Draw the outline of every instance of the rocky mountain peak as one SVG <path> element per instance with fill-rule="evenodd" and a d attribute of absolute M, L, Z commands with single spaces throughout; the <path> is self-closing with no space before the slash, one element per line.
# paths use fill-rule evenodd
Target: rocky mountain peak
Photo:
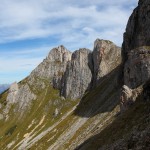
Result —
<path fill-rule="evenodd" d="M 94 43 L 93 52 L 86 48 L 82 48 L 73 52 L 69 51 L 62 45 L 52 49 L 44 60 L 32 72 L 28 77 L 18 83 L 13 83 L 10 88 L 0 95 L 0 141 L 1 149 L 16 149 L 20 150 L 33 149 L 43 149 L 56 150 L 60 149 L 75 150 L 92 150 L 97 149 L 101 150 L 124 149 L 149 149 L 150 145 L 150 111 L 149 107 L 150 101 L 150 38 L 149 29 L 150 21 L 149 16 L 150 4 L 150 0 L 140 0 L 139 5 L 134 11 L 129 20 L 124 37 L 124 41 L 122 50 L 123 62 L 121 65 L 121 49 L 112 42 L 107 40 L 97 39 Z M 120 75 L 121 68 L 123 69 L 124 77 L 124 82 L 123 86 L 117 82 Z M 120 101 L 120 110 L 119 107 L 119 99 Z"/>
<path fill-rule="evenodd" d="M 113 42 L 106 40 L 97 39 L 94 43 L 93 55 L 94 71 L 94 84 L 96 84 L 98 80 L 110 72 L 119 64 L 120 64 L 121 60 L 120 56 L 121 54 L 121 49 L 114 44 Z"/>
<path fill-rule="evenodd" d="M 63 77 L 62 86 L 61 94 L 66 97 L 73 99 L 81 98 L 85 92 L 85 91 L 89 89 L 91 85 L 90 86 L 92 78 L 92 73 L 91 69 L 93 64 L 92 63 L 92 52 L 88 49 L 83 48 L 78 50 L 77 50 L 74 52 L 73 52 L 71 61 L 67 64 L 66 72 L 65 73 Z"/>
<path fill-rule="evenodd" d="M 150 46 L 150 37 L 149 39 L 150 30 L 149 25 L 150 27 L 150 11 L 149 13 L 150 7 L 150 1 L 148 0 L 139 0 L 139 4 L 137 8 L 135 9 L 134 10 L 128 21 L 127 27 L 126 28 L 126 32 L 124 34 L 124 40 L 122 48 L 123 48 L 123 57 L 126 61 L 128 53 L 128 52 L 132 50 L 133 49 L 143 46 Z"/>
<path fill-rule="evenodd" d="M 38 91 L 43 90 L 49 85 L 55 89 L 59 90 L 61 96 L 75 100 L 82 97 L 86 91 L 98 85 L 100 78 L 112 71 L 115 67 L 119 65 L 121 61 L 120 57 L 121 53 L 121 49 L 111 42 L 110 41 L 97 39 L 94 44 L 93 53 L 90 49 L 82 48 L 73 52 L 73 53 L 68 50 L 62 45 L 52 49 L 49 53 L 45 60 L 36 67 L 26 79 L 25 84 L 18 85 L 14 83 L 14 87 L 18 86 L 17 94 L 15 94 L 13 102 L 19 102 L 19 106 L 23 108 L 30 104 L 33 98 L 34 101 L 37 97 Z M 8 99 L 12 98 L 12 94 L 8 93 Z M 10 88 L 10 90 L 12 89 L 14 88 Z M 20 98 L 20 102 L 19 101 Z"/>
<path fill-rule="evenodd" d="M 57 48 L 53 48 L 48 55 L 47 59 L 50 61 L 61 62 L 59 63 L 70 61 L 71 59 L 71 55 L 72 53 L 66 49 L 63 45 L 58 46 Z"/>
<path fill-rule="evenodd" d="M 126 32 L 124 34 L 124 40 L 122 50 L 122 54 L 124 62 L 124 84 L 133 89 L 138 87 L 140 85 L 147 81 L 150 77 L 150 29 L 150 10 L 150 1 L 148 0 L 140 0 L 139 3 L 138 7 L 135 9 L 130 17 L 126 28 Z"/>

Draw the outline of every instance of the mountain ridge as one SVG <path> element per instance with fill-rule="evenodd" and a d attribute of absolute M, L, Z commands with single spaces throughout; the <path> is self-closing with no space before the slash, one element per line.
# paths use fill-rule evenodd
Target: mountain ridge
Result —
<path fill-rule="evenodd" d="M 150 76 L 149 35 L 149 0 L 140 0 L 138 5 L 129 19 L 124 37 L 122 50 L 110 41 L 97 39 L 94 43 L 94 47 L 92 53 L 90 50 L 82 48 L 74 52 L 70 52 L 62 45 L 56 48 L 52 49 L 48 55 L 38 67 L 33 70 L 30 75 L 19 83 L 15 83 L 6 91 L 0 95 L 0 146 L 2 149 L 19 150 L 34 150 L 38 149 L 47 150 L 72 150 L 77 149 L 81 150 L 114 149 L 120 150 L 133 149 L 150 149 L 150 113 L 149 109 L 150 95 Z M 142 35 L 146 32 L 146 36 Z"/>
<path fill-rule="evenodd" d="M 6 90 L 9 88 L 10 84 L 0 84 L 0 93 L 4 92 Z"/>

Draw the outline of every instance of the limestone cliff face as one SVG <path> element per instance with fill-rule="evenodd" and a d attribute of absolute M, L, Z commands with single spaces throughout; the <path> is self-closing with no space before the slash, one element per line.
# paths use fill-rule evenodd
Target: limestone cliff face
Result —
<path fill-rule="evenodd" d="M 126 31 L 124 34 L 124 40 L 123 44 L 122 53 L 123 59 L 125 64 L 124 69 L 124 84 L 130 87 L 131 88 L 135 88 L 139 86 L 141 84 L 147 81 L 150 77 L 150 27 L 150 1 L 148 0 L 140 0 L 139 3 L 138 7 L 134 10 L 130 18 L 129 19 L 126 29 Z"/>
<path fill-rule="evenodd" d="M 66 97 L 68 97 L 72 99 L 81 98 L 85 92 L 87 90 L 91 87 L 92 73 L 91 69 L 93 65 L 92 62 L 92 53 L 90 50 L 86 49 L 79 49 L 72 54 L 72 58 L 70 62 L 68 63 L 67 68 L 65 74 L 63 78 L 62 88 L 62 92 L 60 93 Z"/>
<path fill-rule="evenodd" d="M 94 85 L 96 85 L 98 83 L 99 79 L 103 77 L 109 73 L 115 68 L 116 68 L 121 61 L 121 56 L 120 58 L 121 53 L 121 49 L 118 47 L 112 42 L 107 40 L 103 40 L 97 39 L 94 43 L 93 57 L 94 73 L 93 77 Z"/>
<path fill-rule="evenodd" d="M 39 66 L 33 70 L 29 76 L 18 84 L 11 85 L 17 87 L 15 92 L 9 92 L 8 96 L 7 101 L 13 103 L 19 103 L 19 109 L 23 109 L 28 107 L 32 101 L 38 98 L 38 93 L 43 90 L 49 85 L 56 89 L 60 91 L 60 96 L 74 100 L 82 97 L 86 91 L 94 87 L 98 84 L 99 79 L 111 72 L 120 62 L 121 49 L 111 42 L 110 41 L 97 39 L 94 44 L 94 48 L 93 52 L 87 49 L 83 48 L 76 51 L 72 53 L 65 48 L 64 46 L 60 46 L 51 50 L 48 55 Z M 11 91 L 11 87 L 10 90 Z"/>
<path fill-rule="evenodd" d="M 84 94 L 85 92 L 96 85 L 97 85 L 99 79 L 107 74 L 113 70 L 121 61 L 120 57 L 121 53 L 121 49 L 111 42 L 110 41 L 97 39 L 94 44 L 94 48 L 93 52 L 85 48 L 77 50 L 76 51 L 72 53 L 65 48 L 64 46 L 60 46 L 51 50 L 48 56 L 36 69 L 32 71 L 31 75 L 28 78 L 28 82 L 30 86 L 34 87 L 34 86 L 38 88 L 39 89 L 44 89 L 45 87 L 44 82 L 42 81 L 37 81 L 38 78 L 43 79 L 50 83 L 54 88 L 60 90 L 60 95 L 66 97 L 64 98 L 69 98 L 74 99 L 81 98 Z"/>
<path fill-rule="evenodd" d="M 30 76 L 31 83 L 32 82 L 34 82 L 34 77 L 36 77 L 44 79 L 49 80 L 49 81 L 54 88 L 60 89 L 61 87 L 61 80 L 63 75 L 66 70 L 67 63 L 71 60 L 71 55 L 73 54 L 69 51 L 63 46 L 59 46 L 59 47 L 52 49 L 48 55 L 48 57 L 34 70 L 33 71 Z M 44 85 L 43 86 L 44 88 Z"/>
<path fill-rule="evenodd" d="M 9 92 L 8 96 L 7 97 L 7 102 L 11 103 L 15 103 L 16 99 L 16 98 L 18 91 L 19 87 L 18 89 L 18 84 L 16 82 L 14 83 L 10 86 L 8 93 Z"/>
<path fill-rule="evenodd" d="M 150 30 L 149 25 L 150 27 L 150 1 L 148 0 L 139 0 L 139 2 L 138 6 L 133 12 L 129 19 L 126 29 L 126 32 L 124 34 L 123 51 L 124 58 L 127 59 L 128 52 L 132 50 L 133 49 L 143 46 L 150 46 Z"/>
<path fill-rule="evenodd" d="M 124 84 L 129 86 L 131 88 L 136 88 L 145 82 L 150 78 L 150 46 L 145 46 L 141 47 L 134 49 L 129 52 L 128 53 L 128 58 L 126 62 L 125 61 L 124 72 Z"/>
<path fill-rule="evenodd" d="M 7 104 L 4 110 L 3 111 L 4 116 L 5 114 L 6 121 L 9 117 L 8 112 L 9 114 L 10 109 L 13 105 L 14 104 L 18 104 L 15 111 L 21 111 L 23 113 L 25 109 L 29 107 L 32 101 L 36 99 L 36 95 L 32 92 L 28 84 L 21 85 L 17 85 L 19 84 L 15 82 L 16 83 L 13 83 L 10 87 L 8 91 L 8 95 L 6 99 L 7 103 Z"/>

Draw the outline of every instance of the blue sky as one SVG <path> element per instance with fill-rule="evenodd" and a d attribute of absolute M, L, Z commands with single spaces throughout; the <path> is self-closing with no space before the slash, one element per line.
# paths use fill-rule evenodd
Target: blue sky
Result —
<path fill-rule="evenodd" d="M 97 38 L 111 40 L 119 46 L 121 46 L 122 42 L 123 33 L 125 29 L 128 19 L 133 10 L 137 6 L 138 0 L 87 0 L 83 1 L 79 0 L 11 0 L 3 1 L 5 0 L 0 0 L 0 68 L 0 84 L 5 83 L 11 83 L 15 81 L 19 81 L 28 75 L 47 55 L 50 50 L 54 47 L 60 45 L 64 45 L 68 49 L 72 51 L 76 50 L 83 47 L 88 48 L 92 50 L 93 46 L 93 43 Z"/>

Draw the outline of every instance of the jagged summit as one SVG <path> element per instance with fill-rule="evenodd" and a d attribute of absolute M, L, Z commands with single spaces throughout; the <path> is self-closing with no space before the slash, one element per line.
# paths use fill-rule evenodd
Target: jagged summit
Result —
<path fill-rule="evenodd" d="M 62 94 L 63 93 L 65 97 L 71 96 L 70 97 L 76 99 L 74 98 L 82 97 L 82 96 L 86 90 L 90 89 L 92 85 L 92 83 L 94 87 L 98 82 L 100 78 L 107 74 L 112 70 L 114 69 L 114 67 L 118 65 L 119 62 L 120 64 L 120 48 L 111 42 L 107 40 L 104 40 L 96 39 L 94 43 L 94 45 L 93 52 L 87 49 L 83 48 L 76 51 L 72 53 L 72 57 L 70 62 L 68 62 L 67 68 L 65 76 L 63 80 L 67 82 L 67 83 L 64 83 L 64 86 L 66 87 L 62 87 Z M 74 87 L 76 92 L 73 93 L 80 93 L 75 96 L 72 97 L 69 91 L 73 91 L 75 90 L 71 90 Z M 75 72 L 75 75 L 74 75 L 76 79 L 72 82 L 74 82 L 77 84 L 73 84 L 71 81 L 72 75 L 74 74 Z M 70 84 L 68 86 L 68 82 L 68 81 L 64 79 L 70 79 L 69 80 L 69 82 L 71 82 L 72 86 L 70 87 Z M 64 91 L 67 87 L 70 88 L 71 89 L 65 92 L 63 92 Z M 80 76 L 80 79 L 77 77 Z M 71 71 L 72 69 L 72 72 L 69 72 Z M 82 85 L 79 84 L 82 83 Z M 81 94 L 80 91 L 81 91 L 82 91 Z M 115 58 L 114 56 L 115 53 Z M 80 81 L 83 80 L 82 82 Z M 81 88 L 76 88 L 79 87 Z M 82 88 L 83 86 L 83 90 Z"/>
<path fill-rule="evenodd" d="M 92 84 L 95 86 L 99 79 L 103 76 L 107 74 L 117 66 L 120 62 L 120 55 L 121 51 L 120 48 L 111 42 L 107 40 L 101 40 L 99 39 L 95 40 L 94 44 L 93 53 L 91 50 L 84 48 L 71 52 L 61 45 L 56 48 L 54 48 L 49 52 L 48 56 L 31 74 L 32 77 L 36 76 L 41 78 L 45 78 L 51 81 L 53 87 L 60 90 L 60 94 L 65 97 L 74 99 L 81 98 L 85 91 L 91 88 Z"/>
<path fill-rule="evenodd" d="M 88 49 L 80 49 L 72 53 L 72 57 L 70 62 L 68 62 L 66 70 L 62 80 L 62 85 L 61 94 L 65 97 L 67 98 L 68 97 L 72 99 L 74 99 L 81 98 L 87 89 L 88 91 L 91 85 L 92 75 L 92 70 L 91 70 L 93 66 L 92 61 L 92 52 Z"/>
<path fill-rule="evenodd" d="M 97 149 L 101 150 L 124 149 L 149 149 L 150 145 L 150 113 L 149 108 L 150 104 L 150 66 L 149 39 L 149 0 L 141 1 L 138 6 L 134 11 L 129 20 L 124 37 L 124 41 L 122 50 L 123 62 L 121 64 L 121 49 L 112 42 L 107 40 L 100 39 L 96 39 L 94 43 L 93 51 L 84 48 L 71 52 L 62 45 L 52 49 L 44 60 L 32 71 L 30 75 L 20 82 L 12 84 L 10 89 L 0 95 L 0 145 L 1 149 L 16 150 L 40 149 L 45 150 L 93 150 Z"/>
<path fill-rule="evenodd" d="M 68 50 L 62 45 L 58 46 L 57 48 L 53 48 L 49 53 L 47 58 L 49 61 L 53 61 L 56 60 L 54 61 L 66 62 L 71 60 L 71 52 Z"/>
<path fill-rule="evenodd" d="M 130 17 L 126 28 L 126 32 L 124 34 L 124 40 L 122 48 L 122 54 L 125 65 L 124 66 L 124 84 L 125 84 L 131 88 L 136 88 L 143 83 L 147 81 L 150 77 L 150 27 L 150 12 L 149 14 L 150 8 L 150 1 L 148 0 L 140 0 L 139 3 L 138 7 L 135 9 Z"/>
<path fill-rule="evenodd" d="M 69 99 L 75 100 L 82 97 L 86 92 L 98 85 L 101 78 L 111 72 L 115 67 L 119 65 L 121 61 L 120 57 L 121 53 L 121 49 L 111 42 L 110 41 L 97 39 L 94 43 L 93 53 L 91 50 L 84 48 L 71 52 L 62 45 L 52 49 L 49 53 L 47 57 L 43 61 L 43 62 L 38 65 L 25 80 L 27 82 L 22 82 L 15 85 L 19 88 L 14 92 L 8 93 L 8 99 L 9 103 L 18 103 L 18 110 L 23 111 L 27 107 L 31 105 L 32 101 L 38 98 L 37 91 L 44 90 L 48 84 L 52 86 L 55 89 L 59 90 L 59 95 Z M 6 111 L 8 115 L 9 106 L 8 106 Z"/>
<path fill-rule="evenodd" d="M 120 65 L 121 59 L 120 55 L 121 51 L 120 47 L 117 46 L 112 42 L 108 40 L 95 39 L 97 40 L 94 42 L 93 57 L 93 61 L 94 67 L 93 65 L 94 71 L 94 84 L 98 83 L 99 79 L 101 78 L 112 71 L 112 70 L 117 67 L 119 63 Z"/>
<path fill-rule="evenodd" d="M 114 99 L 115 105 L 118 99 L 114 98 L 119 95 L 115 93 L 108 100 L 106 95 L 112 93 L 111 91 L 116 85 L 116 68 L 121 62 L 120 55 L 121 57 L 121 49 L 111 42 L 110 41 L 97 39 L 94 43 L 93 51 L 85 48 L 81 48 L 73 52 L 71 52 L 62 45 L 52 49 L 49 53 L 47 57 L 32 71 L 30 75 L 20 82 L 12 84 L 10 89 L 1 96 L 2 103 L 0 113 L 0 119 L 6 122 L 12 121 L 6 129 L 11 128 L 11 131 L 3 131 L 6 135 L 10 134 L 16 130 L 19 132 L 21 131 L 16 128 L 20 125 L 15 121 L 22 122 L 26 121 L 23 126 L 27 129 L 22 131 L 24 133 L 17 133 L 17 140 L 15 137 L 15 141 L 11 146 L 11 143 L 7 145 L 10 148 L 14 147 L 21 150 L 24 149 L 28 149 L 49 132 L 58 126 L 67 118 L 70 117 L 75 120 L 70 122 L 70 124 L 67 120 L 66 124 L 70 125 L 74 130 L 69 130 L 69 132 L 65 133 L 60 136 L 60 145 L 63 145 L 62 141 L 67 140 L 72 135 L 85 123 L 87 119 L 83 120 L 76 116 L 85 116 L 81 113 L 77 112 L 73 115 L 78 103 L 89 91 L 99 87 L 100 86 L 103 90 L 107 90 L 107 94 L 104 94 L 98 92 L 92 97 L 96 100 L 97 94 L 101 97 L 97 102 L 96 106 L 91 103 L 92 107 L 88 108 L 85 112 L 92 116 L 94 113 L 91 114 L 92 111 L 96 111 L 99 106 L 103 103 L 107 104 L 110 99 Z M 36 130 L 44 131 L 46 129 L 45 125 L 50 128 L 43 134 L 36 137 Z M 58 144 L 56 140 L 56 143 L 54 142 L 49 149 L 57 149 Z M 100 83 L 105 81 L 104 77 L 108 75 L 109 83 L 104 84 L 100 85 Z M 111 84 L 111 88 L 106 88 L 106 84 Z M 65 130 L 58 127 L 58 130 Z M 87 100 L 90 102 L 90 96 Z M 113 108 L 114 103 L 110 108 Z M 74 125 L 73 121 L 75 121 L 75 127 Z M 19 143 L 18 139 L 21 140 Z M 71 147 L 74 148 L 73 144 Z M 110 72 L 114 72 L 113 74 Z M 63 128 L 66 126 L 62 126 Z M 65 135 L 68 134 L 69 136 Z"/>
<path fill-rule="evenodd" d="M 128 23 L 126 27 L 126 32 L 124 34 L 124 39 L 122 49 L 123 47 L 123 57 L 126 61 L 127 57 L 127 53 L 133 49 L 135 49 L 142 46 L 150 46 L 150 37 L 149 39 L 150 31 L 150 27 L 149 29 L 150 23 L 149 19 L 150 17 L 150 12 L 149 14 L 150 6 L 150 1 L 148 0 L 139 0 L 139 4 L 137 8 L 135 8 L 133 12 L 128 21 Z"/>

